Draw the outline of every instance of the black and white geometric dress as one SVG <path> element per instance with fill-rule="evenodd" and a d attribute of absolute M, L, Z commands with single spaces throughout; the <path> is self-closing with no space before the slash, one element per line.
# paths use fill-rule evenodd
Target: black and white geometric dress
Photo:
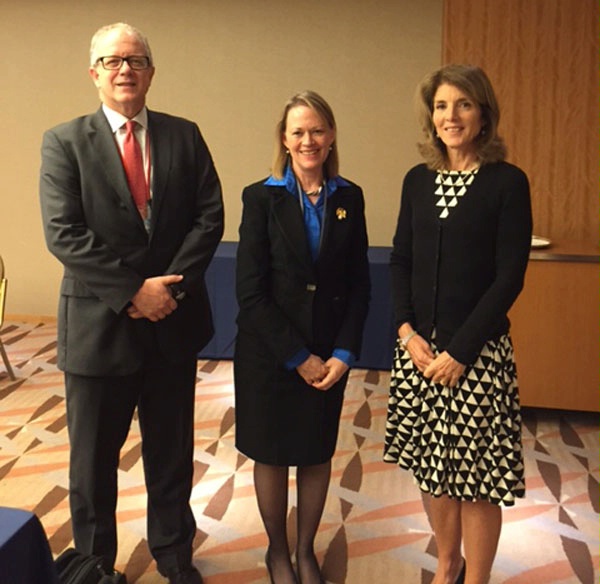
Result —
<path fill-rule="evenodd" d="M 454 499 L 463 501 L 486 500 L 494 504 L 513 505 L 516 498 L 525 495 L 524 470 L 521 440 L 521 417 L 512 343 L 508 334 L 486 343 L 475 362 L 467 367 L 457 386 L 452 389 L 424 378 L 414 365 L 408 352 L 397 343 L 392 367 L 384 452 L 384 460 L 411 471 L 419 488 L 432 496 L 446 495 Z M 477 172 L 438 172 L 436 193 L 441 220 L 445 219 L 460 202 Z M 432 341 L 432 349 L 436 355 L 435 337 Z"/>

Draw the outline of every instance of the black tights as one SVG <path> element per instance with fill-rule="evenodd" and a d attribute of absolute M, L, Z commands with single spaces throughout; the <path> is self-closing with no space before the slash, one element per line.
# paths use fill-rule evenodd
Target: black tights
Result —
<path fill-rule="evenodd" d="M 314 552 L 314 541 L 323 512 L 331 474 L 331 460 L 323 464 L 297 467 L 297 544 L 296 555 L 299 581 L 295 576 L 291 561 L 287 533 L 288 489 L 289 467 L 273 466 L 255 462 L 254 471 L 254 480 L 259 510 L 269 539 L 269 544 L 267 561 L 273 581 L 277 584 L 318 584 L 322 581 L 318 564 Z"/>

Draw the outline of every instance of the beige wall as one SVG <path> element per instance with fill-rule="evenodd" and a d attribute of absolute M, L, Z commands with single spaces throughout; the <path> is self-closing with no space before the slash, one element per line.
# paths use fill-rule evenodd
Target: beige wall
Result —
<path fill-rule="evenodd" d="M 298 3 L 285 0 L 148 0 L 142 1 L 0 0 L 0 31 L 3 77 L 0 87 L 0 157 L 2 168 L 2 190 L 0 194 L 0 253 L 5 259 L 9 280 L 7 314 L 54 315 L 61 269 L 57 261 L 47 252 L 43 238 L 38 201 L 39 146 L 44 129 L 98 108 L 97 94 L 87 73 L 89 40 L 98 26 L 122 20 L 140 27 L 149 37 L 158 69 L 148 99 L 149 107 L 196 120 L 210 147 L 223 182 L 226 212 L 225 240 L 237 241 L 242 186 L 268 175 L 275 122 L 287 97 L 307 87 L 318 91 L 331 103 L 337 118 L 342 174 L 364 186 L 371 245 L 390 245 L 399 204 L 400 183 L 405 171 L 419 160 L 414 144 L 419 137 L 413 109 L 413 92 L 420 78 L 441 63 L 442 0 L 307 0 Z"/>

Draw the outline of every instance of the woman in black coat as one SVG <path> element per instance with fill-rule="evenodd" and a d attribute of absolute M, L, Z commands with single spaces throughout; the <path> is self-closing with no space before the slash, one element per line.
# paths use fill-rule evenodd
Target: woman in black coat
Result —
<path fill-rule="evenodd" d="M 255 462 L 254 475 L 259 509 L 270 541 L 266 561 L 272 582 L 314 584 L 322 581 L 313 546 L 326 498 L 337 437 L 343 396 L 350 368 L 359 353 L 370 293 L 367 238 L 362 189 L 339 176 L 335 121 L 330 106 L 316 93 L 307 91 L 290 98 L 276 130 L 276 153 L 271 176 L 244 189 L 237 263 L 238 332 L 234 358 L 236 409 L 236 447 Z M 296 553 L 298 577 L 294 574 L 286 534 L 288 495 L 288 467 L 297 466 L 298 540 Z"/>
<path fill-rule="evenodd" d="M 439 564 L 432 584 L 456 583 L 483 584 L 488 581 L 500 534 L 502 505 L 510 505 L 525 492 L 518 389 L 507 313 L 522 288 L 530 249 L 532 222 L 528 179 L 521 169 L 504 161 L 506 148 L 497 133 L 499 110 L 491 84 L 483 71 L 475 66 L 449 65 L 428 76 L 419 88 L 425 142 L 419 146 L 426 162 L 411 169 L 404 179 L 400 213 L 391 256 L 392 287 L 398 339 L 391 379 L 384 459 L 411 471 L 422 492 L 436 538 Z"/>

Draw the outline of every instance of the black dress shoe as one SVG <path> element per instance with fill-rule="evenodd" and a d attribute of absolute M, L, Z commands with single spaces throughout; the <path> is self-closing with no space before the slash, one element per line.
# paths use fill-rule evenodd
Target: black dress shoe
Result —
<path fill-rule="evenodd" d="M 127 584 L 127 580 L 125 574 L 119 572 L 115 570 L 112 577 L 114 581 L 115 584 Z"/>
<path fill-rule="evenodd" d="M 275 580 L 274 580 L 271 568 L 270 557 L 270 556 L 268 549 L 265 555 L 265 563 L 268 571 L 269 579 L 270 584 L 275 584 Z M 294 576 L 294 581 L 298 583 L 298 581 Z"/>
<path fill-rule="evenodd" d="M 169 584 L 203 584 L 203 580 L 198 570 L 195 567 L 191 567 L 184 571 L 176 573 L 168 574 L 168 578 Z"/>

